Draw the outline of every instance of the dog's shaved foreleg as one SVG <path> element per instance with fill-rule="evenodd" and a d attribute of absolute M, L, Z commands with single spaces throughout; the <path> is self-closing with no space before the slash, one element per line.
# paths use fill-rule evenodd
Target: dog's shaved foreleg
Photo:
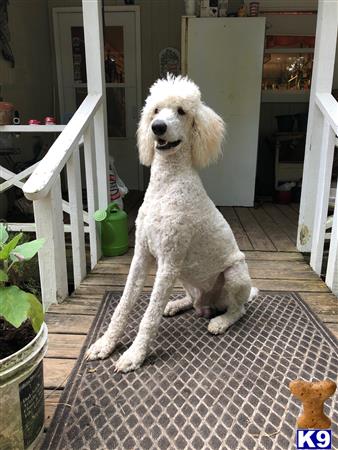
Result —
<path fill-rule="evenodd" d="M 153 289 L 148 307 L 141 322 L 137 336 L 130 348 L 121 356 L 116 365 L 116 370 L 126 372 L 133 370 L 141 366 L 146 356 L 150 346 L 157 334 L 161 318 L 178 274 L 178 270 L 171 267 L 159 267 L 157 272 Z"/>
<path fill-rule="evenodd" d="M 119 303 L 115 310 L 108 328 L 104 335 L 100 338 L 87 350 L 86 357 L 88 360 L 103 359 L 107 357 L 115 348 L 126 326 L 129 314 L 138 297 L 142 291 L 148 271 L 151 256 L 147 249 L 140 247 L 135 248 L 135 254 L 132 261 L 125 288 Z"/>

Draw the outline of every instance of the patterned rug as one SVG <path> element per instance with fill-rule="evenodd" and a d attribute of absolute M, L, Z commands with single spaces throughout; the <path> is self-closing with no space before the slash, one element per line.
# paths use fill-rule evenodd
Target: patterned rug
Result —
<path fill-rule="evenodd" d="M 213 336 L 207 332 L 207 321 L 190 311 L 162 320 L 159 333 L 151 354 L 139 370 L 126 374 L 114 373 L 114 361 L 129 346 L 136 334 L 139 322 L 149 300 L 149 294 L 142 295 L 130 318 L 128 328 L 119 348 L 111 357 L 103 361 L 86 362 L 83 357 L 85 349 L 105 331 L 120 296 L 110 292 L 103 301 L 76 366 L 65 388 L 42 448 L 51 450 L 144 449 L 251 449 L 291 450 L 295 448 L 295 424 L 301 408 L 300 403 L 291 396 L 288 386 L 290 381 L 299 378 L 308 380 L 337 379 L 338 370 L 337 341 L 295 293 L 262 293 L 248 305 L 247 314 L 223 335 Z M 326 403 L 325 412 L 332 418 L 333 434 L 337 436 L 338 414 L 338 393 Z"/>

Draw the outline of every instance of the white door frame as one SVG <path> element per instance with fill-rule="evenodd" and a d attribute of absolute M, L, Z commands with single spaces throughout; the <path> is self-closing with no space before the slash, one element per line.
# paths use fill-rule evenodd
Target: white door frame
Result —
<path fill-rule="evenodd" d="M 136 53 L 135 57 L 136 73 L 136 89 L 137 109 L 140 113 L 142 105 L 141 69 L 141 42 L 140 9 L 140 5 L 124 5 L 120 6 L 105 6 L 104 12 L 135 12 L 135 36 L 136 40 L 135 45 Z M 63 90 L 61 63 L 60 65 L 62 48 L 59 46 L 60 38 L 58 22 L 58 18 L 60 14 L 71 13 L 82 13 L 82 7 L 72 6 L 74 7 L 52 7 L 53 23 L 54 39 L 56 62 L 57 81 L 58 89 L 59 107 L 61 111 L 64 110 L 63 96 L 61 94 Z M 143 191 L 144 189 L 144 171 L 143 166 L 139 164 L 139 168 L 138 172 L 139 178 L 139 189 Z"/>

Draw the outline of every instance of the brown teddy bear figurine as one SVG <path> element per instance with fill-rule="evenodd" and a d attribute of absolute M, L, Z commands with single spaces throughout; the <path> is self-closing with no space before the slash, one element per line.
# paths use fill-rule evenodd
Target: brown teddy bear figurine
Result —
<path fill-rule="evenodd" d="M 303 413 L 298 417 L 297 424 L 297 428 L 308 429 L 328 429 L 331 425 L 331 420 L 324 414 L 323 407 L 326 400 L 333 395 L 336 389 L 336 383 L 330 380 L 326 380 L 318 382 L 309 382 L 302 380 L 297 380 L 290 382 L 289 386 L 292 394 L 302 402 L 303 406 Z"/>

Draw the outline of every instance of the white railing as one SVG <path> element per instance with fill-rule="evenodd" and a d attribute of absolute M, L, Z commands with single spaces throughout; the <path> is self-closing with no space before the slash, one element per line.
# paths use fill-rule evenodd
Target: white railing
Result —
<path fill-rule="evenodd" d="M 63 216 L 63 203 L 61 189 L 61 174 L 64 169 L 67 173 L 73 269 L 75 289 L 87 273 L 83 214 L 81 168 L 80 163 L 80 143 L 83 139 L 83 150 L 86 184 L 91 269 L 95 266 L 100 256 L 100 242 L 94 218 L 95 209 L 106 207 L 108 198 L 106 102 L 105 98 L 103 52 L 103 44 L 101 0 L 83 1 L 83 12 L 88 95 L 45 156 L 39 163 L 23 187 L 23 191 L 26 197 L 33 201 L 34 216 L 37 237 L 46 238 L 46 243 L 39 252 L 39 267 L 43 305 L 46 310 L 51 303 L 59 302 L 68 296 L 68 285 Z"/>
<path fill-rule="evenodd" d="M 335 146 L 338 133 L 338 103 L 331 94 L 336 49 L 338 22 L 338 2 L 333 2 L 329 0 L 319 0 L 314 63 L 309 111 L 302 191 L 298 232 L 298 250 L 311 252 L 310 265 L 320 275 L 322 274 L 323 256 L 327 225 L 330 190 Z M 338 196 L 336 192 L 335 204 L 330 238 L 329 253 L 325 278 L 326 284 L 338 297 Z"/>

